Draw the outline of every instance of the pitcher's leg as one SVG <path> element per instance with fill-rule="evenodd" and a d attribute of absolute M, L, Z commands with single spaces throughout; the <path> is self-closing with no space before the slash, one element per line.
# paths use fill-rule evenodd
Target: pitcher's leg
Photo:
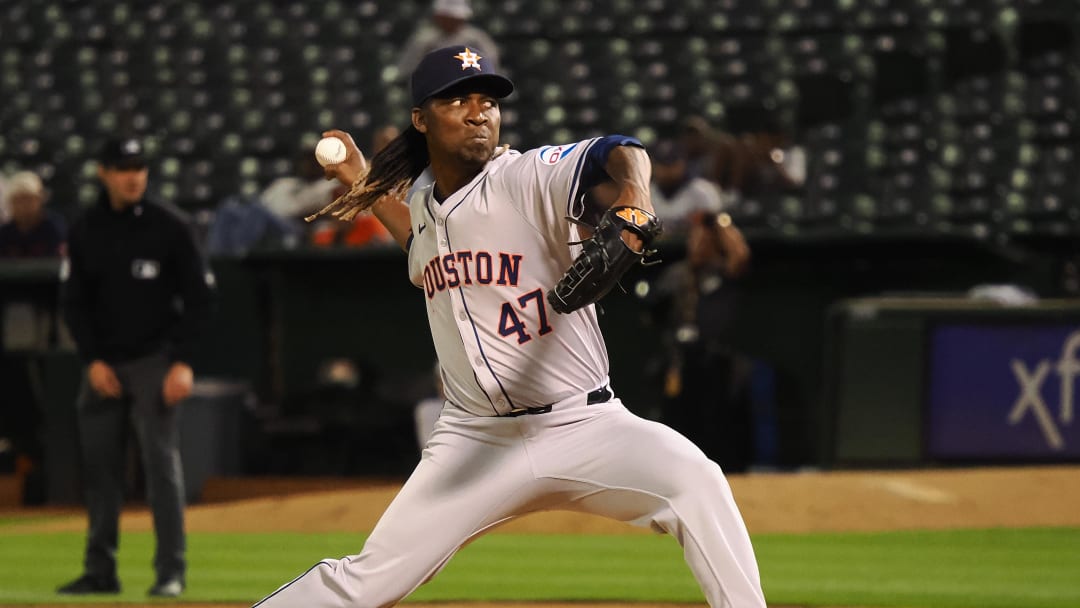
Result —
<path fill-rule="evenodd" d="M 494 432 L 477 434 L 467 423 L 456 426 L 439 421 L 420 463 L 381 518 L 359 554 L 335 560 L 324 560 L 256 605 L 262 608 L 333 607 L 371 608 L 394 605 L 437 572 L 471 536 L 527 508 L 534 494 L 534 480 L 520 440 L 503 433 L 513 423 L 505 419 L 489 422 L 497 427 Z M 472 426 L 481 427 L 490 421 L 476 419 Z"/>
<path fill-rule="evenodd" d="M 103 577 L 115 577 L 119 519 L 123 501 L 125 464 L 124 457 L 127 436 L 128 410 L 126 402 L 119 399 L 98 399 L 84 381 L 77 404 L 78 426 L 82 460 L 83 485 L 88 518 L 87 544 L 84 565 L 85 573 Z"/>
<path fill-rule="evenodd" d="M 708 601 L 715 608 L 765 608 L 765 600 L 760 586 L 759 573 L 750 539 L 727 482 L 718 466 L 687 439 L 666 426 L 636 417 L 616 402 L 597 407 L 590 419 L 581 423 L 551 427 L 542 437 L 542 441 L 530 442 L 529 447 L 540 474 L 580 483 L 581 491 L 572 508 L 659 528 L 672 534 L 684 548 L 684 556 Z"/>
<path fill-rule="evenodd" d="M 154 567 L 159 581 L 177 578 L 183 582 L 186 574 L 186 540 L 184 526 L 185 496 L 179 446 L 178 409 L 182 405 L 166 406 L 162 396 L 162 384 L 169 364 L 165 357 L 152 357 L 135 361 L 126 368 L 125 380 L 134 398 L 133 410 L 134 424 L 138 433 L 147 487 L 147 499 L 153 515 L 156 544 Z"/>
<path fill-rule="evenodd" d="M 758 567 L 749 536 L 728 484 L 718 465 L 702 457 L 699 461 L 673 465 L 674 473 L 685 489 L 676 492 L 652 517 L 653 524 L 674 536 L 684 548 L 684 556 L 712 607 L 765 607 Z"/>

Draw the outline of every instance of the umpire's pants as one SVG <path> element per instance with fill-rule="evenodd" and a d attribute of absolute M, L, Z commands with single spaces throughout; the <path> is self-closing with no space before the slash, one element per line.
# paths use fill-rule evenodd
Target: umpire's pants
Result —
<path fill-rule="evenodd" d="M 184 578 L 186 542 L 184 530 L 184 486 L 179 449 L 178 406 L 166 407 L 162 394 L 162 387 L 170 362 L 163 353 L 112 366 L 124 390 L 120 399 L 100 399 L 84 380 L 77 407 L 83 466 L 83 481 L 89 524 L 84 568 L 87 574 L 115 576 L 119 521 L 125 490 L 125 457 L 130 423 L 137 435 L 144 469 L 148 502 L 152 510 L 157 545 L 154 560 L 154 567 L 159 580 L 174 577 Z"/>

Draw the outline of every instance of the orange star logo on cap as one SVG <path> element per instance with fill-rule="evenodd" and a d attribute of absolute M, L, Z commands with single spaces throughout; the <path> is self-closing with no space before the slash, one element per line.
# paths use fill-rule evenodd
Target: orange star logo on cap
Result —
<path fill-rule="evenodd" d="M 482 57 L 476 53 L 472 52 L 467 46 L 464 51 L 453 57 L 462 61 L 462 70 L 464 70 L 471 67 L 480 70 L 481 66 L 478 62 Z"/>

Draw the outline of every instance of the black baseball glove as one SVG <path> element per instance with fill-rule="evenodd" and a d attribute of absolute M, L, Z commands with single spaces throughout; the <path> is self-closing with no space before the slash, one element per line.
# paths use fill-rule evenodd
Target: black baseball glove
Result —
<path fill-rule="evenodd" d="M 661 222 L 656 216 L 640 208 L 625 206 L 618 206 L 607 209 L 591 237 L 581 242 L 584 248 L 553 289 L 548 292 L 547 299 L 556 312 L 565 314 L 596 302 L 608 293 L 630 267 L 644 262 L 647 256 L 653 252 L 647 248 L 662 232 Z M 624 228 L 634 232 L 641 238 L 644 244 L 641 252 L 634 251 L 621 239 Z"/>

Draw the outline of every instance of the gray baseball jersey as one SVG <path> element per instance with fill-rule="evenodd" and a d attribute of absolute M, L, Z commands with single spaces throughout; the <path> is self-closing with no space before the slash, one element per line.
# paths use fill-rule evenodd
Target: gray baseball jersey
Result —
<path fill-rule="evenodd" d="M 564 217 L 581 215 L 575 205 L 585 174 L 589 151 L 597 139 L 564 146 L 548 146 L 522 154 L 514 150 L 500 154 L 466 186 L 440 202 L 435 200 L 429 176 L 420 177 L 425 186 L 413 189 L 409 201 L 414 236 L 409 252 L 409 271 L 412 282 L 423 289 L 437 355 L 442 366 L 447 400 L 477 416 L 501 415 L 515 409 L 543 407 L 576 394 L 583 394 L 607 384 L 608 364 L 606 347 L 592 305 L 567 315 L 556 314 L 546 303 L 545 292 L 554 285 L 577 253 L 566 243 L 576 239 L 576 229 Z"/>
<path fill-rule="evenodd" d="M 422 175 L 408 196 L 413 236 L 409 249 L 409 276 L 422 291 L 448 397 L 417 467 L 381 518 L 358 555 L 324 560 L 256 605 L 268 607 L 381 607 L 395 604 L 437 573 L 461 546 L 502 522 L 541 509 L 566 509 L 588 512 L 670 533 L 684 547 L 684 556 L 710 605 L 716 608 L 766 608 L 755 558 L 745 526 L 720 468 L 687 439 L 664 425 L 635 416 L 608 389 L 608 359 L 593 305 L 563 316 L 548 309 L 545 296 L 575 256 L 576 228 L 564 217 L 579 215 L 578 196 L 599 176 L 613 146 L 639 144 L 631 138 L 609 136 L 562 146 L 548 146 L 522 154 L 512 150 L 497 155 L 470 183 L 440 202 L 434 198 L 430 175 Z M 528 567 L 528 555 L 509 567 Z"/>

